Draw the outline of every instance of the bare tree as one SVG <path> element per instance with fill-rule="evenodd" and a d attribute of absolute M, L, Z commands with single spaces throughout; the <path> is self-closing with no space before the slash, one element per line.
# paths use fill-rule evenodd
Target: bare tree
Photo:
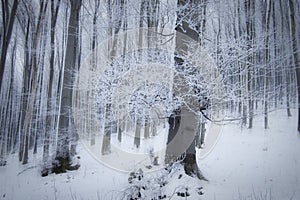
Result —
<path fill-rule="evenodd" d="M 196 175 L 200 179 L 205 179 L 197 165 L 196 160 L 196 148 L 195 150 L 196 141 L 195 134 L 191 134 L 191 130 L 196 130 L 199 126 L 197 125 L 199 119 L 194 112 L 182 105 L 178 110 L 174 111 L 173 115 L 170 116 L 169 121 L 169 131 L 165 162 L 168 164 L 172 163 L 178 155 L 176 148 L 177 144 L 179 148 L 179 146 L 184 145 L 184 141 L 175 141 L 176 145 L 170 145 L 171 141 L 173 142 L 175 138 L 177 133 L 183 135 L 182 139 L 191 140 L 189 146 L 184 153 L 184 158 L 182 162 L 184 166 L 185 173 L 189 175 Z M 197 5 L 201 5 L 201 0 L 196 0 L 186 2 L 179 0 L 177 4 L 179 8 L 180 7 L 186 8 L 177 14 L 177 25 L 175 29 L 177 32 L 177 34 L 182 34 L 187 36 L 197 42 L 201 41 L 200 40 L 199 33 L 200 21 L 196 18 L 199 16 L 200 8 L 198 11 L 197 9 Z M 183 45 L 185 41 L 178 35 L 176 38 L 176 49 L 179 51 L 187 51 L 187 44 Z M 183 67 L 185 62 L 182 58 L 175 54 L 175 65 L 179 67 Z M 182 90 L 182 86 L 175 84 L 179 81 L 175 76 L 174 81 L 174 88 L 175 94 Z M 191 9 L 197 10 L 192 12 L 191 13 Z M 187 16 L 188 11 L 191 14 Z M 185 127 L 189 127 L 189 129 L 183 128 Z M 181 126 L 180 124 L 185 124 Z"/>
<path fill-rule="evenodd" d="M 57 1 L 51 0 L 51 15 L 50 36 L 50 61 L 49 59 L 50 68 L 48 86 L 48 92 L 47 96 L 48 96 L 47 104 L 47 108 L 46 125 L 44 136 L 43 155 L 44 166 L 45 164 L 46 166 L 49 158 L 50 138 L 52 132 L 53 135 L 52 121 L 53 121 L 54 114 L 53 116 L 52 110 L 54 110 L 53 102 L 54 98 L 53 99 L 54 81 L 54 70 L 55 50 L 55 31 L 58 14 L 60 4 L 60 0 Z"/>
<path fill-rule="evenodd" d="M 70 0 L 71 8 L 69 20 L 68 30 L 67 47 L 63 77 L 62 89 L 62 93 L 60 105 L 59 129 L 58 136 L 56 155 L 55 159 L 57 162 L 53 168 L 53 171 L 56 173 L 66 172 L 66 170 L 71 170 L 76 169 L 80 166 L 72 166 L 72 162 L 71 157 L 75 152 L 71 152 L 70 146 L 72 142 L 76 142 L 78 135 L 77 131 L 74 124 L 74 117 L 72 111 L 72 103 L 73 89 L 76 73 L 78 70 L 78 42 L 79 18 L 80 10 L 82 2 L 81 0 Z"/>

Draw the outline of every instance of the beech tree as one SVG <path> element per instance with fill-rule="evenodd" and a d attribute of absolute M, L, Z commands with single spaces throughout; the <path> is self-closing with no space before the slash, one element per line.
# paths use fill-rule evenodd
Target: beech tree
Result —
<path fill-rule="evenodd" d="M 177 149 L 180 144 L 187 145 L 182 141 L 176 141 L 175 145 L 170 145 L 170 143 L 176 136 L 176 134 L 181 134 L 185 135 L 180 139 L 182 140 L 188 138 L 192 141 L 189 146 L 184 153 L 183 163 L 186 174 L 191 175 L 197 175 L 197 177 L 201 179 L 205 179 L 201 173 L 197 165 L 196 160 L 196 140 L 195 133 L 191 133 L 191 129 L 193 131 L 197 130 L 199 123 L 197 115 L 192 111 L 188 109 L 185 105 L 181 105 L 174 113 L 169 119 L 169 131 L 166 156 L 166 163 L 174 162 L 174 160 L 178 155 Z M 186 3 L 182 1 L 178 1 L 178 7 L 184 7 L 177 15 L 176 25 L 175 30 L 181 34 L 186 35 L 195 41 L 199 43 L 201 38 L 199 33 L 201 25 L 205 28 L 205 24 L 199 24 L 202 22 L 197 20 L 197 16 L 202 12 L 199 8 L 197 10 L 197 5 L 201 5 L 202 1 L 197 0 Z M 188 44 L 184 44 L 185 42 L 178 34 L 177 36 L 175 45 L 178 52 L 185 51 L 188 49 Z M 185 60 L 177 55 L 175 55 L 174 60 L 178 68 L 184 67 Z M 174 89 L 175 93 L 179 93 L 180 90 L 182 90 L 182 86 L 175 83 L 179 81 L 175 76 L 174 82 L 175 81 Z M 190 128 L 181 130 L 180 124 L 184 124 L 183 126 Z M 191 12 L 191 15 L 186 15 L 187 12 Z"/>
<path fill-rule="evenodd" d="M 76 128 L 74 124 L 74 118 L 72 110 L 72 105 L 73 87 L 75 79 L 76 73 L 79 69 L 78 62 L 78 41 L 79 19 L 80 10 L 82 2 L 81 0 L 70 0 L 70 5 L 71 3 L 69 22 L 68 28 L 67 49 L 66 53 L 64 70 L 62 82 L 63 82 L 62 89 L 60 107 L 59 128 L 57 144 L 56 155 L 55 159 L 58 163 L 54 167 L 53 171 L 58 172 L 56 173 L 63 172 L 67 170 L 77 169 L 80 166 L 71 166 L 72 162 L 72 158 L 76 153 L 76 143 L 78 139 L 78 134 Z"/>

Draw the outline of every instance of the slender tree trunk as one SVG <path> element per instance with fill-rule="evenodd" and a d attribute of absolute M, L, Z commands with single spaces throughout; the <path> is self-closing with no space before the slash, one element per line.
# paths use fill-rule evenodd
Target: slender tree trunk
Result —
<path fill-rule="evenodd" d="M 33 55 L 32 53 L 33 59 L 32 57 L 33 63 L 33 72 L 31 88 L 31 92 L 28 111 L 26 114 L 26 119 L 24 128 L 25 134 L 24 148 L 23 157 L 23 164 L 27 164 L 28 160 L 28 153 L 30 134 L 30 130 L 31 124 L 30 124 L 32 117 L 32 113 L 34 109 L 34 104 L 36 96 L 37 91 L 37 71 L 38 63 L 37 59 L 38 44 L 40 40 L 41 42 L 42 25 L 46 11 L 47 6 L 47 2 L 42 1 L 40 5 L 40 8 L 38 21 L 35 34 L 34 36 L 33 49 Z"/>
<path fill-rule="evenodd" d="M 9 19 L 7 23 L 7 27 L 5 27 L 6 23 L 6 22 L 4 24 L 4 29 L 2 45 L 1 51 L 0 64 L 0 94 L 2 90 L 3 75 L 4 75 L 7 53 L 11 37 L 17 10 L 19 2 L 18 0 L 14 0 L 10 13 L 4 13 L 6 12 L 5 10 L 7 9 L 2 10 L 3 13 L 1 14 L 6 15 L 4 14 L 8 15 L 4 18 L 2 18 L 5 22 L 8 17 L 9 15 Z M 2 1 L 3 8 L 8 6 L 4 4 L 8 4 L 8 2 L 3 0 Z"/>
<path fill-rule="evenodd" d="M 265 92 L 264 99 L 264 128 L 267 129 L 268 127 L 268 103 L 270 83 L 270 72 L 269 65 L 270 67 L 269 52 L 269 34 L 270 24 L 271 10 L 272 0 L 270 0 L 267 12 L 266 23 L 266 32 L 265 51 L 265 65 L 264 90 L 264 94 Z"/>
<path fill-rule="evenodd" d="M 144 138 L 149 138 L 150 136 L 150 120 L 148 115 L 146 114 L 145 118 L 144 129 Z"/>
<path fill-rule="evenodd" d="M 30 67 L 31 63 L 30 58 L 29 43 L 30 23 L 30 19 L 29 17 L 27 24 L 25 33 L 25 37 L 24 60 L 23 82 L 22 87 L 21 107 L 21 111 L 19 115 L 19 159 L 20 163 L 23 159 L 24 143 L 24 134 L 25 130 L 24 127 L 25 121 L 25 117 L 27 112 L 28 104 L 28 97 L 27 93 L 29 93 L 31 68 Z"/>
<path fill-rule="evenodd" d="M 122 27 L 122 18 L 124 10 L 124 0 L 120 0 L 115 2 L 108 0 L 107 5 L 107 10 L 109 18 L 109 22 L 108 37 L 113 37 L 112 44 L 109 44 L 108 48 L 109 52 L 109 59 L 111 64 L 116 55 L 116 51 L 119 50 L 117 45 L 118 41 L 118 37 L 116 37 Z M 111 121 L 114 119 L 110 116 L 112 115 L 111 110 L 112 105 L 111 104 L 111 96 L 109 96 L 106 105 L 106 116 L 105 120 L 103 140 L 102 149 L 102 154 L 106 154 L 110 152 L 110 143 L 111 139 L 112 127 L 113 129 L 117 128 L 117 133 L 118 131 L 118 126 L 119 126 L 117 121 Z M 114 13 L 113 14 L 113 3 L 117 3 L 114 6 L 118 6 L 118 10 Z M 113 28 L 114 23 L 112 22 L 117 22 L 115 26 Z"/>
<path fill-rule="evenodd" d="M 252 128 L 253 126 L 254 103 L 253 97 L 254 98 L 253 92 L 254 84 L 254 78 L 253 76 L 254 72 L 253 65 L 254 61 L 254 57 L 253 53 L 251 53 L 253 46 L 251 45 L 255 42 L 253 41 L 255 37 L 254 35 L 255 33 L 254 27 L 255 15 L 255 1 L 247 1 L 245 2 L 246 20 L 246 30 L 248 38 L 247 39 L 247 73 L 248 71 L 247 78 L 248 99 L 249 117 L 249 123 L 248 128 Z"/>
<path fill-rule="evenodd" d="M 297 26 L 295 17 L 296 15 L 294 6 L 294 2 L 293 0 L 289 0 L 290 15 L 291 25 L 292 43 L 293 49 L 294 63 L 296 71 L 297 84 L 298 98 L 298 106 L 297 104 L 298 110 L 298 127 L 297 127 L 299 134 L 300 132 L 300 60 L 299 56 L 298 47 L 299 34 L 297 34 Z"/>
<path fill-rule="evenodd" d="M 283 61 L 284 70 L 284 74 L 282 78 L 285 82 L 286 101 L 287 112 L 287 116 L 289 117 L 293 116 L 291 114 L 290 103 L 291 99 L 290 98 L 290 75 L 290 67 L 288 66 L 292 66 L 292 63 L 288 63 L 293 61 L 292 60 L 291 55 L 290 57 L 287 61 Z M 285 30 L 287 29 L 289 30 L 288 25 L 285 20 L 285 14 L 282 0 L 279 1 L 280 5 L 281 24 L 281 43 L 283 44 L 280 49 L 281 53 L 282 54 L 283 54 L 287 51 L 289 56 L 288 46 L 287 48 L 285 41 L 285 39 L 291 35 L 285 35 Z"/>
<path fill-rule="evenodd" d="M 47 97 L 48 95 L 47 105 L 46 126 L 45 132 L 44 135 L 43 156 L 43 160 L 45 165 L 46 165 L 49 158 L 50 140 L 50 135 L 55 133 L 53 133 L 54 127 L 53 129 L 52 124 L 54 116 L 53 113 L 54 107 L 53 100 L 56 98 L 53 98 L 54 80 L 54 67 L 55 47 L 55 30 L 57 19 L 60 4 L 60 0 L 57 1 L 56 6 L 54 0 L 52 0 L 51 3 L 51 16 L 50 37 L 50 48 L 51 46 L 50 54 L 50 58 L 49 63 L 50 61 L 49 69 L 50 67 L 49 75 L 48 88 L 48 92 Z M 42 172 L 42 173 L 46 174 L 47 169 L 46 171 Z M 43 167 L 47 168 L 47 166 Z"/>
<path fill-rule="evenodd" d="M 106 155 L 110 153 L 111 151 L 110 141 L 111 141 L 111 124 L 112 117 L 111 108 L 111 104 L 106 104 L 105 111 L 104 133 L 103 137 L 102 148 L 101 153 L 102 151 L 102 155 Z"/>
<path fill-rule="evenodd" d="M 97 24 L 98 12 L 100 4 L 100 0 L 95 0 L 95 8 L 93 16 L 93 26 L 92 45 L 92 60 L 91 69 L 92 71 L 96 70 L 97 66 L 97 61 L 98 63 L 97 56 L 97 51 L 96 47 L 97 43 Z M 88 117 L 88 121 L 90 121 L 89 126 L 91 126 L 90 130 L 91 138 L 90 143 L 91 145 L 95 145 L 95 131 L 97 131 L 93 128 L 93 124 L 97 122 L 91 121 L 94 119 L 93 114 L 91 109 L 90 116 Z M 92 98 L 94 95 L 94 91 L 91 91 L 92 95 L 91 93 Z M 90 107 L 94 104 L 91 102 L 89 104 Z M 90 100 L 91 101 L 93 101 L 93 99 L 88 97 Z"/>
<path fill-rule="evenodd" d="M 12 50 L 11 67 L 10 88 L 9 86 L 10 94 L 10 107 L 9 105 L 10 113 L 10 119 L 8 124 L 10 128 L 9 135 L 9 140 L 7 148 L 7 152 L 10 152 L 14 150 L 13 148 L 14 146 L 14 138 L 16 137 L 16 133 L 15 129 L 17 122 L 16 124 L 15 117 L 14 113 L 16 112 L 14 103 L 15 99 L 14 100 L 15 87 L 15 80 L 14 82 L 15 76 L 15 70 L 16 54 L 17 40 L 17 36 L 16 36 Z"/>
<path fill-rule="evenodd" d="M 0 130 L 0 166 L 2 166 L 6 165 L 6 158 L 7 154 L 13 150 L 13 141 L 15 136 L 14 129 L 16 123 L 12 120 L 14 120 L 14 91 L 15 85 L 14 87 L 15 81 L 14 83 L 15 73 L 16 49 L 17 41 L 16 37 L 14 41 L 14 44 L 12 49 L 10 77 L 10 80 L 8 89 L 8 93 L 6 102 L 6 106 L 4 105 L 5 109 L 6 109 L 5 113 L 0 119 L 2 123 L 1 124 L 2 130 Z"/>
<path fill-rule="evenodd" d="M 135 134 L 134 140 L 134 144 L 136 147 L 137 148 L 141 147 L 140 146 L 141 136 L 141 123 L 139 119 L 138 119 L 136 123 Z"/>

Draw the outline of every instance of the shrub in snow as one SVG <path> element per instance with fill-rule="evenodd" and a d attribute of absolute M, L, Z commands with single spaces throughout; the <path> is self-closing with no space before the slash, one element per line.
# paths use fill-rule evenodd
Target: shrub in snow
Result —
<path fill-rule="evenodd" d="M 191 197 L 192 199 L 204 194 L 202 187 L 199 187 L 199 179 L 191 177 L 185 174 L 183 167 L 180 162 L 176 162 L 156 172 L 150 173 L 144 173 L 142 169 L 139 169 L 130 173 L 128 179 L 129 186 L 122 192 L 120 198 L 124 199 L 133 200 L 155 200 L 171 198 L 175 196 L 184 198 Z"/>

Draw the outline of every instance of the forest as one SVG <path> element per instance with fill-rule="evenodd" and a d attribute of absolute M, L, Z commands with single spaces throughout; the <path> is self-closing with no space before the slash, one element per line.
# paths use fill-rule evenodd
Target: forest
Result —
<path fill-rule="evenodd" d="M 0 168 L 9 165 L 9 157 L 16 154 L 20 163 L 26 165 L 39 154 L 39 175 L 46 176 L 53 173 L 57 174 L 80 169 L 81 163 L 76 161 L 78 143 L 82 143 L 96 158 L 101 160 L 109 166 L 118 170 L 131 171 L 131 165 L 124 166 L 117 162 L 113 152 L 118 151 L 129 164 L 140 153 L 151 159 L 150 165 L 144 166 L 145 170 L 154 168 L 160 163 L 164 163 L 161 167 L 180 161 L 187 175 L 195 175 L 202 180 L 207 180 L 196 163 L 197 149 L 214 147 L 205 146 L 205 137 L 216 134 L 214 127 L 235 123 L 243 129 L 252 129 L 257 126 L 263 129 L 271 128 L 270 114 L 279 110 L 281 116 L 292 117 L 293 110 L 297 110 L 297 131 L 300 131 L 300 2 L 295 0 L 84 0 L 1 0 L 0 35 L 1 46 L 0 75 Z M 166 141 L 154 140 L 162 133 Z M 129 148 L 131 152 L 122 151 L 122 147 Z M 262 120 L 254 121 L 259 116 Z"/>

